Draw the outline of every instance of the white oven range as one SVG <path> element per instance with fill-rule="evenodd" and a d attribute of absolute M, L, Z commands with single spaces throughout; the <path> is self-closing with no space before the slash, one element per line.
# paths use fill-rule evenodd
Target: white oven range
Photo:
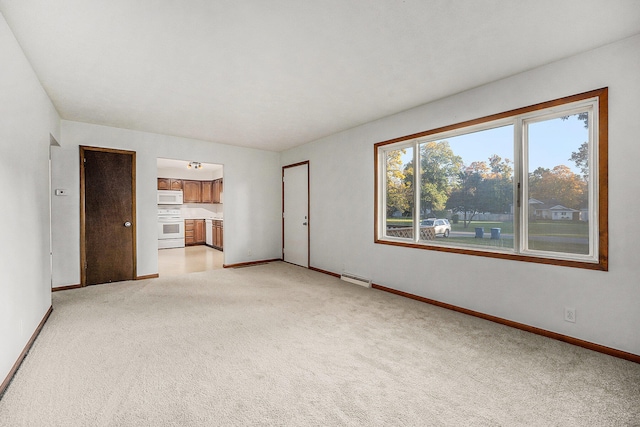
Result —
<path fill-rule="evenodd" d="M 159 206 L 158 211 L 158 249 L 185 247 L 184 228 L 184 221 L 181 215 L 180 209 Z"/>

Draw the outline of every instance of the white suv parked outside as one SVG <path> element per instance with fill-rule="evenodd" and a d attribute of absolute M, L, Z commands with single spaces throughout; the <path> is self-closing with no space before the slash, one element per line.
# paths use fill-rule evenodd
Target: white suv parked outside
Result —
<path fill-rule="evenodd" d="M 429 218 L 421 221 L 421 226 L 434 227 L 436 235 L 441 235 L 446 238 L 450 236 L 449 235 L 451 230 L 451 226 L 448 220 L 444 219 Z"/>

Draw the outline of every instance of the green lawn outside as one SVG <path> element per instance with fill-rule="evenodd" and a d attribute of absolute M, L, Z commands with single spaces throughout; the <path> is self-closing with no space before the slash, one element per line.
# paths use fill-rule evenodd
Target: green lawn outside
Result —
<path fill-rule="evenodd" d="M 437 243 L 446 245 L 450 244 L 454 246 L 463 245 L 489 247 L 498 248 L 513 249 L 513 238 L 490 239 L 485 233 L 485 238 L 465 237 L 451 237 L 447 238 L 437 237 Z"/>
<path fill-rule="evenodd" d="M 549 220 L 545 221 L 533 221 L 529 222 L 529 235 L 534 236 L 580 237 L 584 238 L 588 237 L 588 223 L 584 222 L 564 221 L 554 221 Z M 452 231 L 475 231 L 475 227 L 481 227 L 488 233 L 491 228 L 500 228 L 503 234 L 513 234 L 513 222 L 472 221 L 466 229 L 463 227 L 462 223 L 452 224 Z"/>
<path fill-rule="evenodd" d="M 531 221 L 529 224 L 529 234 L 532 236 L 547 236 L 570 237 L 580 237 L 584 238 L 588 237 L 588 223 L 584 222 L 564 221 Z M 452 231 L 467 232 L 475 232 L 475 227 L 482 227 L 485 233 L 490 233 L 490 228 L 501 228 L 501 234 L 513 234 L 513 222 L 476 221 L 472 221 L 466 229 L 461 222 L 455 224 L 451 223 Z M 414 220 L 410 218 L 403 218 L 395 219 L 396 218 L 387 220 L 387 225 L 411 227 Z"/>
<path fill-rule="evenodd" d="M 581 254 L 587 254 L 589 250 L 588 243 L 571 242 L 572 238 L 588 239 L 588 223 L 569 221 L 549 221 L 530 221 L 529 226 L 529 236 L 535 239 L 529 241 L 529 248 L 534 250 Z M 471 247 L 478 246 L 509 249 L 513 249 L 513 222 L 472 221 L 467 228 L 463 227 L 462 223 L 452 224 L 452 232 L 462 232 L 473 233 L 473 235 L 452 236 L 448 238 L 437 237 L 438 243 L 446 245 L 450 244 L 454 246 L 462 245 Z M 412 219 L 407 218 L 389 220 L 386 224 L 390 225 L 412 227 Z M 490 239 L 491 233 L 491 228 L 500 228 L 501 239 Z M 475 227 L 482 227 L 484 231 L 484 238 L 475 238 Z M 547 236 L 551 239 L 536 239 L 534 238 Z M 569 241 L 563 241 L 556 238 L 566 237 Z"/>
<path fill-rule="evenodd" d="M 509 234 L 513 233 L 513 222 L 502 222 L 480 221 L 472 221 L 465 229 L 461 221 L 457 224 L 451 223 L 452 231 L 456 231 L 475 232 L 475 227 L 482 227 L 486 233 L 490 233 L 490 228 L 500 228 L 502 233 Z"/>
<path fill-rule="evenodd" d="M 513 238 L 489 239 L 485 233 L 485 237 L 481 239 L 473 237 L 455 237 L 445 238 L 437 237 L 437 242 L 440 244 L 456 246 L 461 245 L 489 247 L 498 248 L 513 249 Z M 587 254 L 589 249 L 588 244 L 584 244 L 567 242 L 531 241 L 528 248 L 535 250 L 558 252 L 564 253 Z"/>

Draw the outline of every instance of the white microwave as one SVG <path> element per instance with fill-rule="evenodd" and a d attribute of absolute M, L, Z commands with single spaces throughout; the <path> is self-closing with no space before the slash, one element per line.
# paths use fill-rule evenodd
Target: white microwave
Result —
<path fill-rule="evenodd" d="M 183 190 L 157 190 L 157 205 L 178 205 L 183 204 Z"/>

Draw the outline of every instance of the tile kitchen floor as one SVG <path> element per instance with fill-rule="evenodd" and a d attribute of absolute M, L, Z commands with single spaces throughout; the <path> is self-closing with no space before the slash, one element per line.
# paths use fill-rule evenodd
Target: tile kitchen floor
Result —
<path fill-rule="evenodd" d="M 163 277 L 210 270 L 221 269 L 223 265 L 223 252 L 203 245 L 191 246 L 183 248 L 160 249 L 158 252 L 158 265 L 160 277 Z"/>

